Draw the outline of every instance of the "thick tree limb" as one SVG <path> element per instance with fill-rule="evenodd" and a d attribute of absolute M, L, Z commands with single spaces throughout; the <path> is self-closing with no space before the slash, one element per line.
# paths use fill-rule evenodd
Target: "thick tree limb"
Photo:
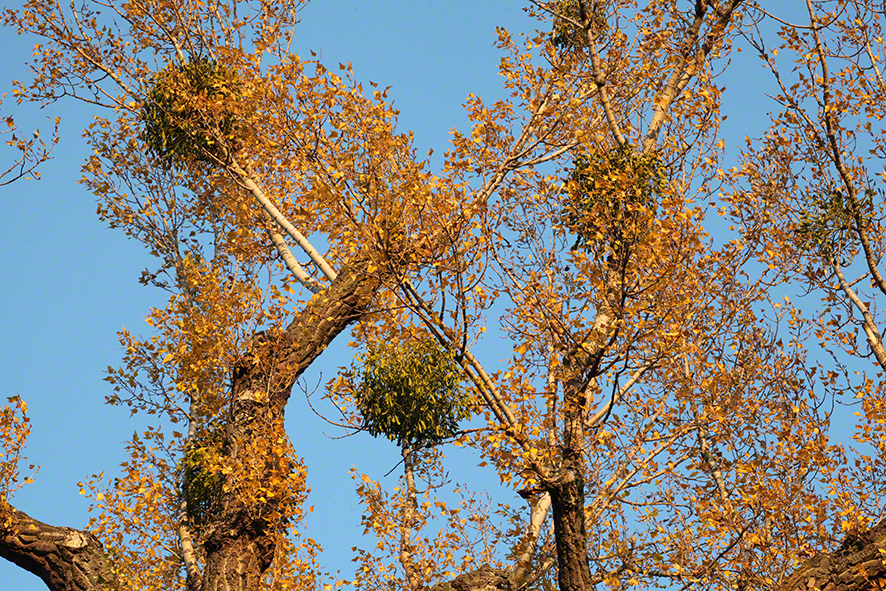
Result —
<path fill-rule="evenodd" d="M 52 526 L 36 520 L 11 506 L 4 500 L 0 500 L 0 556 L 41 578 L 51 591 L 110 591 L 118 588 L 115 573 L 101 543 L 96 536 L 89 532 L 67 527 Z"/>
<path fill-rule="evenodd" d="M 276 549 L 274 519 L 269 519 L 276 509 L 279 499 L 255 494 L 242 494 L 237 490 L 243 473 L 240 467 L 269 460 L 255 455 L 279 453 L 285 407 L 295 381 L 336 337 L 366 312 L 371 297 L 381 283 L 379 276 L 367 273 L 368 261 L 359 258 L 342 269 L 328 289 L 316 295 L 281 334 L 269 334 L 255 340 L 253 347 L 235 368 L 232 383 L 231 415 L 224 436 L 225 459 L 232 471 L 227 477 L 221 512 L 211 524 L 204 546 L 206 552 L 203 591 L 251 591 L 258 589 L 262 573 L 270 566 Z M 276 482 L 289 476 L 284 460 L 250 476 L 258 481 L 250 484 L 255 490 L 273 490 Z"/>
<path fill-rule="evenodd" d="M 862 533 L 848 535 L 839 549 L 831 553 L 822 553 L 811 558 L 797 569 L 781 587 L 782 591 L 807 591 L 811 590 L 830 591 L 867 591 L 873 589 L 883 589 L 886 583 L 886 519 L 874 527 Z"/>

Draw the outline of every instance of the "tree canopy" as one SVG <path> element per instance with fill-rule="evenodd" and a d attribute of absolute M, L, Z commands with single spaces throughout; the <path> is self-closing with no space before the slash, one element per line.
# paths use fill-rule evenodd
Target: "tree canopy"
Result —
<path fill-rule="evenodd" d="M 41 577 L 51 589 L 303 590 L 338 587 L 449 591 L 544 589 L 868 589 L 886 586 L 886 523 L 881 509 L 886 421 L 885 352 L 881 335 L 883 228 L 883 10 L 857 0 L 806 0 L 787 16 L 744 0 L 650 1 L 529 0 L 526 34 L 497 29 L 505 98 L 489 102 L 472 93 L 463 103 L 470 129 L 454 131 L 440 163 L 417 152 L 390 94 L 345 65 L 291 52 L 303 2 L 170 3 L 162 0 L 70 4 L 31 0 L 4 13 L 5 26 L 39 37 L 33 79 L 15 89 L 23 101 L 82 101 L 96 109 L 82 181 L 96 196 L 101 221 L 143 245 L 155 261 L 141 280 L 168 293 L 165 305 L 148 311 L 148 334 L 118 333 L 124 359 L 105 378 L 115 389 L 108 403 L 151 415 L 156 423 L 130 440 L 120 477 L 86 483 L 95 514 L 86 530 L 43 523 L 12 506 L 10 496 L 29 481 L 19 465 L 30 424 L 18 396 L 0 415 L 0 555 Z M 368 544 L 353 548 L 354 571 L 328 580 L 320 545 L 304 532 L 309 468 L 289 442 L 284 416 L 299 380 L 335 339 L 349 339 L 358 356 L 322 387 L 337 429 L 358 437 L 383 434 L 402 448 L 398 486 L 383 486 L 382 475 L 353 472 Z M 723 77 L 739 48 L 757 55 L 775 89 L 768 128 L 749 130 L 741 150 L 725 146 L 722 109 Z M 474 455 L 515 495 L 480 503 L 470 483 L 451 484 L 443 444 Z M 13 139 L 20 156 L 0 182 L 15 180 L 48 157 L 48 146 Z M 503 361 L 486 353 L 507 346 Z"/>

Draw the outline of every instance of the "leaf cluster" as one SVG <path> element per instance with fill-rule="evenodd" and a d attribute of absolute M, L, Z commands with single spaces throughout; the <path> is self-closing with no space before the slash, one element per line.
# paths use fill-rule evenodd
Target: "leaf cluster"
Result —
<path fill-rule="evenodd" d="M 141 118 L 144 125 L 142 136 L 149 152 L 169 164 L 177 159 L 203 161 L 210 161 L 219 154 L 221 144 L 237 146 L 242 132 L 242 116 L 236 113 L 243 86 L 242 81 L 235 71 L 210 59 L 200 57 L 183 64 L 171 64 L 152 78 L 148 94 L 142 109 Z"/>
<path fill-rule="evenodd" d="M 658 200 L 666 184 L 666 170 L 658 155 L 653 153 L 637 153 L 631 145 L 626 144 L 617 148 L 577 157 L 566 184 L 567 199 L 562 209 L 562 224 L 578 237 L 572 248 L 599 254 L 608 247 L 613 252 L 619 252 L 625 244 L 629 244 L 637 239 L 645 227 L 644 222 L 654 215 Z"/>
<path fill-rule="evenodd" d="M 189 443 L 178 468 L 182 494 L 185 498 L 190 522 L 196 525 L 205 525 L 220 511 L 224 479 L 223 474 L 211 467 L 222 451 L 223 433 L 224 426 L 220 424 L 214 426 L 201 437 Z"/>
<path fill-rule="evenodd" d="M 817 251 L 828 259 L 833 258 L 842 247 L 853 240 L 851 236 L 859 227 L 866 228 L 872 223 L 875 211 L 873 197 L 877 192 L 871 189 L 866 190 L 864 196 L 855 203 L 851 200 L 838 188 L 831 186 L 814 198 L 811 208 L 804 212 L 795 232 L 801 240 L 801 249 L 808 251 Z"/>
<path fill-rule="evenodd" d="M 364 428 L 373 436 L 383 435 L 400 445 L 421 446 L 437 443 L 458 432 L 458 422 L 471 416 L 472 399 L 463 386 L 458 366 L 452 354 L 442 349 L 435 341 L 426 339 L 399 344 L 371 343 L 363 359 L 363 368 L 358 372 L 355 396 L 357 406 L 362 416 Z"/>

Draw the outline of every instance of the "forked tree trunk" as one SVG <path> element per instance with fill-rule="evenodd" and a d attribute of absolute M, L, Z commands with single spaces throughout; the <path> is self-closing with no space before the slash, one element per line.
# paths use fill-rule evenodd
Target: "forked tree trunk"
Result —
<path fill-rule="evenodd" d="M 366 273 L 366 262 L 356 262 L 345 268 L 328 290 L 315 296 L 283 333 L 275 338 L 260 340 L 234 372 L 232 414 L 225 435 L 225 448 L 230 460 L 237 461 L 238 455 L 279 431 L 292 386 L 301 374 L 340 333 L 365 313 L 371 297 L 380 284 L 378 278 Z M 107 591 L 118 588 L 112 566 L 98 539 L 89 532 L 44 524 L 0 501 L 0 555 L 41 578 L 52 591 Z M 205 545 L 206 563 L 202 591 L 253 591 L 259 588 L 261 576 L 271 563 L 275 552 L 274 533 L 265 518 L 265 507 L 247 504 L 233 495 L 225 499 L 223 510 L 210 526 L 210 533 Z M 836 552 L 818 555 L 801 566 L 782 587 L 782 591 L 864 591 L 886 587 L 886 520 L 863 534 L 850 536 Z M 561 479 L 551 490 L 562 591 L 586 589 L 590 584 L 583 519 L 583 485 L 579 463 L 570 471 L 569 453 L 565 454 Z M 483 567 L 432 587 L 434 591 L 486 591 L 510 589 L 508 573 Z"/>
<path fill-rule="evenodd" d="M 232 409 L 224 440 L 226 456 L 235 463 L 246 458 L 240 457 L 282 431 L 285 406 L 295 381 L 337 336 L 366 312 L 372 295 L 381 284 L 378 276 L 367 273 L 368 261 L 359 259 L 346 266 L 327 290 L 315 296 L 279 336 L 259 339 L 235 370 L 232 382 Z M 0 555 L 41 578 L 52 591 L 107 591 L 118 588 L 110 562 L 99 540 L 91 533 L 70 528 L 50 526 L 35 520 L 0 501 Z M 233 494 L 223 500 L 223 509 L 208 527 L 209 533 L 205 542 L 206 564 L 203 575 L 202 591 L 254 591 L 259 589 L 261 577 L 275 556 L 274 528 L 264 518 L 268 512 L 264 505 L 247 503 Z M 276 474 L 267 473 L 262 475 L 269 482 Z"/>
<path fill-rule="evenodd" d="M 224 459 L 232 465 L 248 462 L 255 449 L 271 449 L 282 433 L 285 407 L 296 380 L 336 337 L 365 313 L 372 295 L 380 284 L 378 277 L 367 273 L 368 261 L 358 260 L 345 267 L 328 289 L 316 295 L 280 335 L 259 339 L 236 368 L 233 375 L 231 415 L 226 426 L 224 441 Z M 270 565 L 275 553 L 274 526 L 267 518 L 273 507 L 270 500 L 264 503 L 237 494 L 236 469 L 228 478 L 220 514 L 210 523 L 204 547 L 207 554 L 202 591 L 253 591 L 259 588 L 261 576 Z M 289 475 L 269 472 L 261 475 L 258 485 L 273 489 L 272 481 Z"/>

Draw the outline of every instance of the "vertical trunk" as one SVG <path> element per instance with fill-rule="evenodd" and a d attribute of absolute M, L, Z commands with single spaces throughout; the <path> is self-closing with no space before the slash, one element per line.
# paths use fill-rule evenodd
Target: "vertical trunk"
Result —
<path fill-rule="evenodd" d="M 289 467 L 281 454 L 280 439 L 284 436 L 283 423 L 285 407 L 295 381 L 336 337 L 365 313 L 371 297 L 380 284 L 378 277 L 367 273 L 367 261 L 360 259 L 346 266 L 327 290 L 315 296 L 282 333 L 259 337 L 233 372 L 231 413 L 224 435 L 224 460 L 233 470 L 226 476 L 225 491 L 220 512 L 209 526 L 205 544 L 206 558 L 203 591 L 253 591 L 259 588 L 261 577 L 274 559 L 279 520 L 274 518 L 279 499 L 264 495 L 266 490 L 274 490 L 276 482 L 289 476 Z"/>
<path fill-rule="evenodd" d="M 557 556 L 559 591 L 586 591 L 592 587 L 588 556 L 585 509 L 584 453 L 585 439 L 585 423 L 588 406 L 587 389 L 598 374 L 601 361 L 615 332 L 615 325 L 622 291 L 621 284 L 627 258 L 622 256 L 618 262 L 611 256 L 609 260 L 611 276 L 605 299 L 595 319 L 593 328 L 584 340 L 564 357 L 563 365 L 568 377 L 564 380 L 563 399 L 563 429 L 560 447 L 560 465 L 557 477 L 548 483 L 553 516 Z"/>
<path fill-rule="evenodd" d="M 592 586 L 588 559 L 584 504 L 585 498 L 583 449 L 584 439 L 585 381 L 571 378 L 566 384 L 564 406 L 564 432 L 561 447 L 561 464 L 557 478 L 550 484 L 549 491 L 551 499 L 557 555 L 558 573 L 558 586 L 560 591 L 584 591 Z M 587 361 L 581 365 L 587 367 Z"/>
<path fill-rule="evenodd" d="M 591 587 L 591 576 L 588 562 L 587 539 L 585 524 L 584 502 L 585 498 L 584 481 L 581 464 L 566 459 L 557 484 L 550 489 L 557 555 L 558 573 L 558 586 L 560 591 L 584 591 Z"/>

